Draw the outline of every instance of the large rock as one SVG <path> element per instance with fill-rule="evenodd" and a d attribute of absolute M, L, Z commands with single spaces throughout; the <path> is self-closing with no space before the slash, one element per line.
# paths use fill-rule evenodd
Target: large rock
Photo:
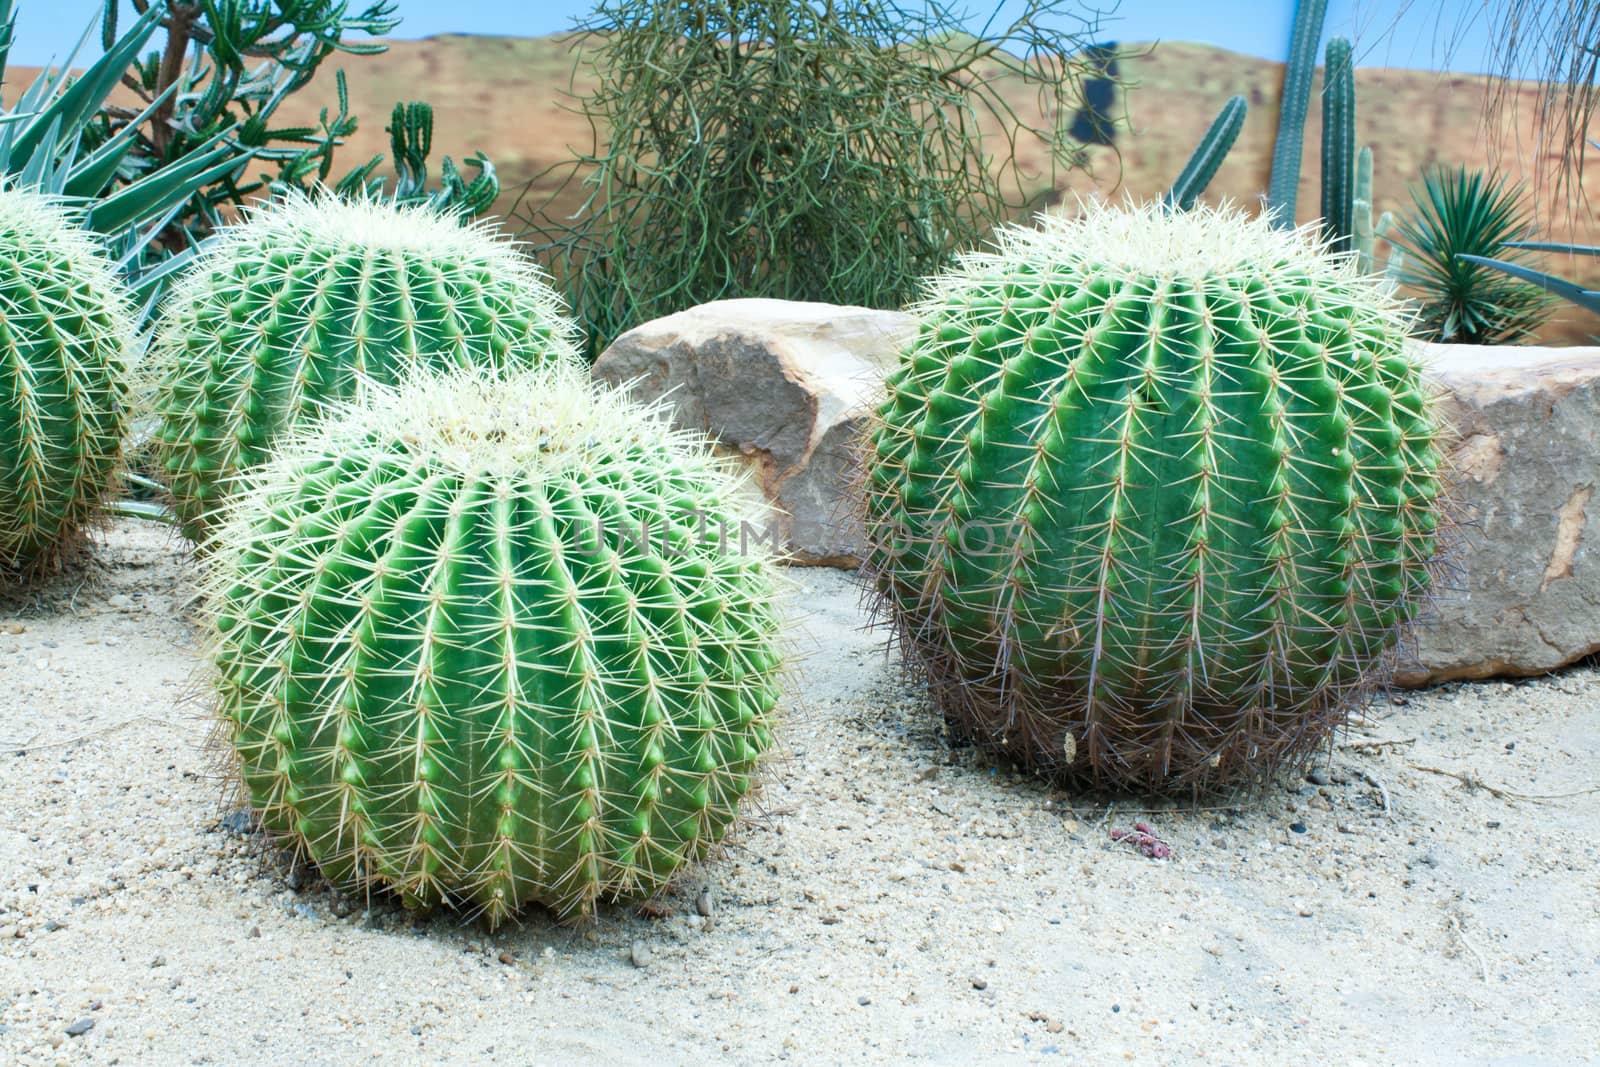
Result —
<path fill-rule="evenodd" d="M 1433 378 L 1444 388 L 1443 410 L 1455 430 L 1456 503 L 1464 522 L 1456 572 L 1436 605 L 1436 620 L 1418 630 L 1417 665 L 1401 673 L 1401 684 L 1418 685 L 1456 679 L 1544 673 L 1600 650 L 1600 556 L 1594 546 L 1600 523 L 1589 521 L 1600 476 L 1600 349 L 1426 345 L 1421 352 Z"/>
<path fill-rule="evenodd" d="M 668 394 L 678 425 L 703 430 L 747 463 L 774 509 L 772 518 L 777 537 L 800 563 L 851 566 L 858 562 L 862 538 L 844 503 L 851 447 L 861 431 L 864 417 L 881 395 L 881 380 L 914 328 L 910 316 L 862 308 L 762 299 L 718 301 L 646 323 L 624 334 L 600 356 L 593 368 L 594 377 L 615 385 L 630 383 L 633 396 L 647 401 Z"/>

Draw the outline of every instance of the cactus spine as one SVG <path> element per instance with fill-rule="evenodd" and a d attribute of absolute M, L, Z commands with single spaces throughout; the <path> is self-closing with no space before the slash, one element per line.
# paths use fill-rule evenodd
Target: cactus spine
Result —
<path fill-rule="evenodd" d="M 177 510 L 190 536 L 201 537 L 235 477 L 266 457 L 275 437 L 326 402 L 355 398 L 367 381 L 392 382 L 419 367 L 481 365 L 504 369 L 575 359 L 570 323 L 561 315 L 560 301 L 533 265 L 479 226 L 464 226 L 421 205 L 400 207 L 374 202 L 298 197 L 265 208 L 224 234 L 179 284 L 167 306 L 145 375 L 160 422 L 158 438 Z"/>
<path fill-rule="evenodd" d="M 1081 219 L 1041 218 L 1040 229 L 1003 231 L 996 251 L 966 256 L 917 309 L 923 325 L 889 379 L 863 478 L 868 573 L 912 660 L 923 669 L 948 720 L 980 744 L 1061 779 L 1171 790 L 1252 783 L 1314 748 L 1383 674 L 1396 636 L 1428 589 L 1438 542 L 1439 451 L 1431 405 L 1404 345 L 1408 320 L 1395 303 L 1302 231 L 1203 207 L 1175 214 L 1158 205 L 1125 212 L 1090 205 Z"/>
<path fill-rule="evenodd" d="M 1280 113 L 1278 134 L 1274 147 L 1268 194 L 1268 207 L 1275 224 L 1281 228 L 1293 228 L 1300 170 L 1304 123 L 1311 95 L 1317 48 L 1324 22 L 1327 0 L 1297 0 Z"/>
<path fill-rule="evenodd" d="M 130 304 L 97 246 L 57 204 L 36 193 L 0 189 L 0 253 L 5 261 L 0 280 L 0 580 L 26 579 L 47 572 L 72 545 L 81 528 L 94 518 L 119 463 L 125 419 L 124 374 L 134 345 Z"/>
<path fill-rule="evenodd" d="M 1355 154 L 1355 89 L 1351 43 L 1341 36 L 1329 40 L 1325 53 L 1323 105 L 1321 202 L 1323 226 L 1333 251 L 1351 251 L 1355 234 L 1354 205 L 1358 193 L 1354 186 Z M 1364 148 L 1368 163 L 1368 196 L 1370 200 L 1370 150 Z"/>
<path fill-rule="evenodd" d="M 1210 182 L 1241 130 L 1248 108 L 1244 96 L 1235 95 L 1225 104 L 1204 135 L 1177 179 L 1165 197 L 1165 203 L 1179 210 L 1189 210 Z"/>
<path fill-rule="evenodd" d="M 767 747 L 778 689 L 772 565 L 763 556 L 732 551 L 716 532 L 747 517 L 742 489 L 700 440 L 671 430 L 660 412 L 641 409 L 589 382 L 581 369 L 561 367 L 500 377 L 469 371 L 372 392 L 370 406 L 343 408 L 284 442 L 274 458 L 248 474 L 216 539 L 210 585 L 222 726 L 238 756 L 244 790 L 268 830 L 307 854 L 339 886 L 389 888 L 420 910 L 448 901 L 478 909 L 493 925 L 531 902 L 583 916 L 602 899 L 649 894 L 725 836 Z"/>

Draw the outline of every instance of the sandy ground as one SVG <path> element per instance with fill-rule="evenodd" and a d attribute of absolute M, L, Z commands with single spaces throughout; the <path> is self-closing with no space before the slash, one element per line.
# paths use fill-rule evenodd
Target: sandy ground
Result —
<path fill-rule="evenodd" d="M 1359 1064 L 1580 1064 L 1597 1055 L 1600 994 L 1600 793 L 1525 800 L 1594 787 L 1600 746 L 1600 670 L 1590 666 L 1529 683 L 1447 686 L 1378 708 L 1312 771 L 1235 808 L 1139 810 L 1138 802 L 1059 796 L 949 746 L 938 722 L 863 625 L 850 584 L 834 571 L 797 571 L 800 660 L 765 818 L 649 916 L 615 907 L 587 930 L 560 926 L 541 913 L 491 936 L 448 915 L 417 922 L 390 902 L 341 899 L 310 875 L 265 860 L 224 816 L 196 702 L 189 564 L 158 528 L 125 524 L 111 530 L 90 572 L 0 612 L 0 1063 L 720 1062 L 965 1062 Z M 1141 819 L 1174 848 L 1171 860 L 1152 860 L 1108 835 Z M 1497 793 L 1418 766 L 1476 777 Z"/>

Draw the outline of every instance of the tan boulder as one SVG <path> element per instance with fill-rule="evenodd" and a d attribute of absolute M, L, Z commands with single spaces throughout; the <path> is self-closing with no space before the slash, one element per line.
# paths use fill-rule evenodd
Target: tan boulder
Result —
<path fill-rule="evenodd" d="M 1434 618 L 1418 629 L 1416 662 L 1400 674 L 1400 684 L 1421 685 L 1455 679 L 1541 674 L 1600 650 L 1600 525 L 1595 494 L 1600 478 L 1600 348 L 1419 345 L 1431 378 L 1443 388 L 1443 412 L 1454 429 L 1451 457 L 1456 471 L 1455 503 L 1463 523 L 1454 569 L 1434 607 Z"/>
<path fill-rule="evenodd" d="M 643 401 L 667 396 L 675 411 L 675 424 L 704 431 L 748 465 L 772 507 L 775 536 L 798 563 L 852 566 L 860 559 L 861 535 L 845 504 L 851 447 L 862 429 L 863 419 L 882 394 L 882 379 L 915 327 L 909 315 L 870 309 L 764 299 L 736 299 L 710 303 L 643 324 L 620 337 L 595 362 L 593 376 L 614 385 L 630 384 L 630 393 Z"/>

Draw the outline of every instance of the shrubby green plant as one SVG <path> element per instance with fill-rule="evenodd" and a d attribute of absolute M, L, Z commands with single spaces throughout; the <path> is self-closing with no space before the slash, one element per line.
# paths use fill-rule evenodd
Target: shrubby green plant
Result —
<path fill-rule="evenodd" d="M 1497 259 L 1517 266 L 1529 258 L 1515 244 L 1530 229 L 1532 217 L 1524 189 L 1501 178 L 1463 167 L 1425 170 L 1421 190 L 1411 190 L 1415 209 L 1402 218 L 1392 240 L 1405 250 L 1406 258 L 1399 279 L 1419 295 L 1418 335 L 1430 341 L 1469 344 L 1492 344 L 1518 340 L 1533 332 L 1551 313 L 1556 302 L 1549 292 L 1508 275 L 1477 259 Z"/>
<path fill-rule="evenodd" d="M 348 0 L 131 0 L 142 22 L 153 19 L 165 35 L 161 50 L 129 58 L 122 82 L 150 112 L 142 121 L 131 109 L 102 106 L 95 125 L 103 138 L 133 128 L 125 165 L 133 172 L 162 171 L 198 146 L 222 138 L 237 153 L 269 168 L 252 181 L 235 172 L 199 187 L 163 234 L 170 251 L 187 247 L 222 225 L 237 209 L 266 192 L 326 185 L 342 193 L 382 193 L 384 180 L 373 175 L 384 159 L 377 156 L 339 178 L 333 172 L 336 149 L 358 126 L 349 112 L 343 71 L 336 72 L 337 110 L 323 109 L 316 127 L 276 126 L 276 110 L 305 86 L 333 54 L 370 55 L 386 50 L 382 42 L 350 40 L 354 35 L 381 36 L 399 24 L 394 2 L 378 0 L 353 13 Z M 443 184 L 436 192 L 427 190 L 425 160 L 430 148 L 433 116 L 425 104 L 397 105 L 389 127 L 402 202 L 425 200 L 471 214 L 487 209 L 499 191 L 493 168 L 480 152 L 467 162 L 479 172 L 469 183 L 447 156 L 443 162 Z M 117 35 L 118 2 L 106 0 L 101 31 L 108 48 Z"/>
<path fill-rule="evenodd" d="M 30 191 L 0 190 L 0 437 L 0 582 L 24 581 L 49 572 L 77 544 L 80 531 L 96 517 L 117 468 L 126 418 L 124 373 L 135 348 L 131 305 L 94 236 L 83 231 L 58 203 Z"/>
<path fill-rule="evenodd" d="M 1432 404 L 1405 346 L 1408 318 L 1378 280 L 1360 276 L 1309 233 L 1203 206 L 1177 213 L 1162 205 L 1121 210 L 1085 204 L 1083 218 L 1042 217 L 1038 229 L 1004 229 L 995 250 L 965 255 L 916 308 L 921 330 L 902 356 L 868 439 L 862 484 L 869 579 L 911 662 L 925 673 L 947 722 L 981 746 L 1063 781 L 1159 790 L 1215 790 L 1258 781 L 1311 753 L 1386 674 L 1397 639 L 1430 588 L 1439 546 L 1441 456 Z"/>
<path fill-rule="evenodd" d="M 916 295 L 918 279 L 1028 205 L 1014 153 L 1021 139 L 1039 136 L 1050 146 L 1052 169 L 1081 163 L 1083 150 L 1068 134 L 1085 109 L 1084 82 L 1093 78 L 1102 98 L 1113 68 L 1103 53 L 1086 50 L 1095 23 L 1062 0 L 1026 0 L 1009 22 L 996 19 L 978 37 L 966 32 L 960 14 L 942 0 L 910 5 L 884 0 L 748 0 L 732 5 L 701 0 L 602 0 L 578 30 L 578 46 L 594 59 L 600 85 L 580 103 L 594 130 L 595 148 L 574 160 L 573 174 L 583 174 L 586 201 L 571 219 L 536 208 L 524 213 L 525 233 L 576 309 L 592 356 L 628 327 L 650 318 L 720 298 L 762 296 L 893 308 Z M 1018 113 L 1006 96 L 1008 85 L 1037 96 L 1047 117 L 1042 123 Z M 984 141 L 979 127 L 986 119 L 998 128 Z M 1096 108 L 1096 139 L 1108 134 Z"/>
<path fill-rule="evenodd" d="M 343 889 L 393 889 L 413 909 L 453 902 L 479 911 L 492 926 L 534 902 L 571 917 L 591 914 L 600 900 L 650 895 L 719 842 L 733 824 L 770 740 L 779 666 L 773 565 L 761 554 L 735 551 L 711 531 L 753 520 L 743 489 L 699 436 L 672 430 L 660 409 L 646 410 L 591 382 L 581 367 L 562 366 L 501 378 L 474 371 L 416 380 L 294 433 L 236 496 L 207 573 L 222 729 L 238 759 L 244 796 L 269 832 L 312 860 Z"/>
<path fill-rule="evenodd" d="M 248 156 L 218 135 L 196 140 L 172 152 L 164 168 L 139 167 L 133 159 L 137 129 L 153 119 L 158 105 L 171 97 L 171 90 L 143 111 L 134 112 L 118 127 L 103 123 L 108 97 L 139 50 L 159 26 L 156 12 L 138 19 L 123 37 L 108 42 L 106 53 L 75 78 L 69 72 L 75 51 L 60 68 L 46 69 L 4 110 L 0 132 L 0 179 L 7 187 L 31 189 L 78 205 L 80 222 L 96 235 L 125 278 L 146 274 L 146 289 L 159 282 L 159 274 L 145 272 L 151 243 L 198 190 L 242 170 Z M 11 0 L 0 0 L 0 78 L 12 43 L 15 13 Z"/>
<path fill-rule="evenodd" d="M 140 377 L 159 426 L 154 436 L 179 517 L 190 536 L 200 538 L 238 475 L 267 456 L 276 437 L 331 401 L 357 398 L 370 382 L 393 383 L 425 366 L 477 366 L 502 369 L 576 360 L 571 324 L 537 267 L 484 226 L 465 226 L 427 206 L 294 194 L 250 213 L 247 221 L 223 231 L 173 290 Z"/>

